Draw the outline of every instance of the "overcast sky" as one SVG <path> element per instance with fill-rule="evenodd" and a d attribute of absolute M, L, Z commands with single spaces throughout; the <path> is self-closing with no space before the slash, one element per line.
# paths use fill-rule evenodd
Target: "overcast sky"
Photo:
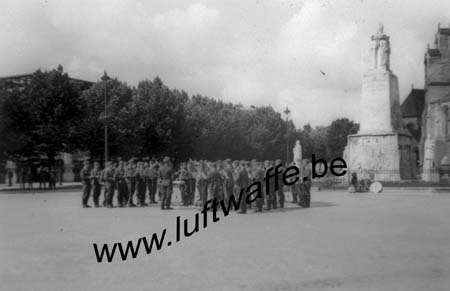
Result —
<path fill-rule="evenodd" d="M 450 20 L 450 1 L 363 1 L 359 0 L 315 1 L 198 0 L 130 1 L 111 0 L 33 1 L 1 0 L 0 5 L 0 76 L 29 73 L 39 69 L 53 69 L 60 63 L 72 77 L 94 81 L 99 80 L 105 68 L 108 74 L 135 86 L 141 80 L 160 76 L 164 83 L 171 87 L 245 105 L 271 105 L 281 113 L 287 105 L 292 112 L 291 116 L 298 127 L 309 122 L 313 125 L 328 125 L 334 118 L 347 117 L 359 122 L 361 84 L 370 36 L 376 32 L 378 22 L 384 23 L 385 33 L 391 36 L 391 68 L 399 79 L 401 101 L 409 92 L 413 83 L 416 89 L 423 86 L 423 57 L 427 43 L 433 44 L 438 23 L 448 28 Z"/>

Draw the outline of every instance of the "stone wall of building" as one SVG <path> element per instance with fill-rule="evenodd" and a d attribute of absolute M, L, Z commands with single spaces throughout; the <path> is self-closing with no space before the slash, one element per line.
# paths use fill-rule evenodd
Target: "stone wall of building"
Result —
<path fill-rule="evenodd" d="M 423 151 L 423 169 L 422 178 L 426 181 L 438 181 L 440 178 L 432 174 L 446 166 L 450 163 L 450 118 L 449 114 L 450 102 L 450 28 L 439 28 L 435 36 L 435 48 L 432 49 L 428 48 L 425 54 L 425 108 L 423 118 L 421 148 Z"/>

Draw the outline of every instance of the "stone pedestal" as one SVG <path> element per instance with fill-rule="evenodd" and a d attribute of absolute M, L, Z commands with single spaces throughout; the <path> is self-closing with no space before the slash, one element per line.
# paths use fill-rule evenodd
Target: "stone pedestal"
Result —
<path fill-rule="evenodd" d="M 401 116 L 399 103 L 398 80 L 396 76 L 392 72 L 381 69 L 376 70 L 372 70 L 363 75 L 361 110 L 361 120 L 359 133 L 367 133 L 371 134 L 378 133 L 383 133 L 397 132 L 401 127 Z"/>
<path fill-rule="evenodd" d="M 410 146 L 411 136 L 397 133 L 386 133 L 384 134 L 357 134 L 348 136 L 348 144 L 346 150 L 346 159 L 350 173 L 357 173 L 358 179 L 363 179 L 368 178 L 379 181 L 396 181 L 414 179 L 412 152 Z"/>
<path fill-rule="evenodd" d="M 5 169 L 6 169 L 5 184 L 9 185 L 9 172 L 11 172 L 13 174 L 11 180 L 11 184 L 13 185 L 17 183 L 18 183 L 17 171 L 15 170 L 17 169 L 16 164 L 12 161 L 7 161 Z"/>
<path fill-rule="evenodd" d="M 67 153 L 63 153 L 64 168 L 63 177 L 63 182 L 74 182 L 75 178 L 75 176 L 73 170 L 73 163 L 72 154 Z"/>

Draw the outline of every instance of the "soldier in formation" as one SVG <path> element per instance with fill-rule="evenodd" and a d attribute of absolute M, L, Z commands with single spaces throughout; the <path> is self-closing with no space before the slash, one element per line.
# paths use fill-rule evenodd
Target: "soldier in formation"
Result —
<path fill-rule="evenodd" d="M 147 162 L 131 159 L 127 162 L 121 160 L 117 163 L 107 162 L 104 170 L 100 169 L 100 164 L 96 161 L 92 170 L 88 161 L 84 161 L 84 166 L 80 173 L 83 194 L 82 199 L 83 207 L 89 208 L 88 201 L 92 193 L 94 207 L 98 207 L 102 184 L 104 188 L 104 207 L 112 208 L 115 192 L 118 207 L 144 207 L 150 204 L 157 204 L 156 197 L 157 192 L 160 199 L 161 209 L 172 209 L 171 205 L 174 183 L 178 183 L 181 196 L 181 206 L 187 206 L 194 205 L 196 189 L 198 189 L 200 207 L 209 200 L 224 201 L 225 205 L 229 205 L 231 199 L 238 201 L 241 196 L 238 213 L 246 213 L 250 208 L 257 212 L 268 211 L 279 208 L 285 208 L 285 197 L 283 179 L 284 169 L 281 164 L 281 160 L 260 162 L 256 160 L 249 161 L 234 161 L 228 160 L 212 162 L 205 161 L 181 163 L 176 172 L 170 158 L 166 157 L 160 162 L 153 160 Z M 303 207 L 310 207 L 312 174 L 311 166 L 308 160 L 304 160 L 299 167 L 299 180 L 291 186 L 293 201 Z M 248 186 L 256 182 L 260 182 L 262 195 L 258 195 L 251 203 L 246 203 Z M 265 178 L 270 170 L 277 166 L 280 168 L 271 183 L 265 184 Z M 148 203 L 146 202 L 148 193 Z"/>

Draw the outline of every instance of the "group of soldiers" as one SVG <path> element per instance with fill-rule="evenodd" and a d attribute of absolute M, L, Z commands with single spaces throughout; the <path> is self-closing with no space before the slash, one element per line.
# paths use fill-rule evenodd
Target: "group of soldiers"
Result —
<path fill-rule="evenodd" d="M 88 202 L 92 191 L 92 198 L 95 207 L 99 207 L 102 185 L 104 185 L 104 194 L 103 207 L 113 208 L 113 197 L 116 197 L 118 207 L 141 207 L 159 203 L 162 209 L 172 209 L 171 203 L 174 186 L 178 186 L 181 197 L 181 206 L 187 206 L 197 204 L 204 205 L 207 200 L 223 200 L 228 205 L 231 199 L 238 200 L 242 195 L 239 209 L 239 213 L 246 213 L 248 208 L 254 208 L 257 212 L 285 207 L 285 187 L 283 183 L 283 177 L 284 169 L 281 160 L 260 162 L 255 160 L 249 161 L 232 161 L 228 159 L 214 162 L 206 161 L 191 161 L 184 163 L 180 163 L 176 170 L 170 158 L 166 157 L 161 161 L 138 161 L 134 158 L 127 161 L 107 162 L 105 168 L 101 169 L 97 161 L 91 169 L 89 161 L 84 161 L 84 166 L 80 173 L 83 187 L 83 194 L 82 201 L 83 207 L 89 207 Z M 303 160 L 301 165 L 296 165 L 299 169 L 300 174 L 297 182 L 289 186 L 293 197 L 292 202 L 304 207 L 310 207 L 311 171 L 311 166 L 308 160 Z M 256 181 L 261 182 L 262 190 L 260 195 L 250 203 L 246 203 L 246 193 L 249 186 Z M 281 169 L 270 183 L 265 182 L 266 172 L 277 166 Z M 196 189 L 199 193 L 198 204 L 195 200 Z M 156 198 L 157 193 L 159 202 Z"/>

